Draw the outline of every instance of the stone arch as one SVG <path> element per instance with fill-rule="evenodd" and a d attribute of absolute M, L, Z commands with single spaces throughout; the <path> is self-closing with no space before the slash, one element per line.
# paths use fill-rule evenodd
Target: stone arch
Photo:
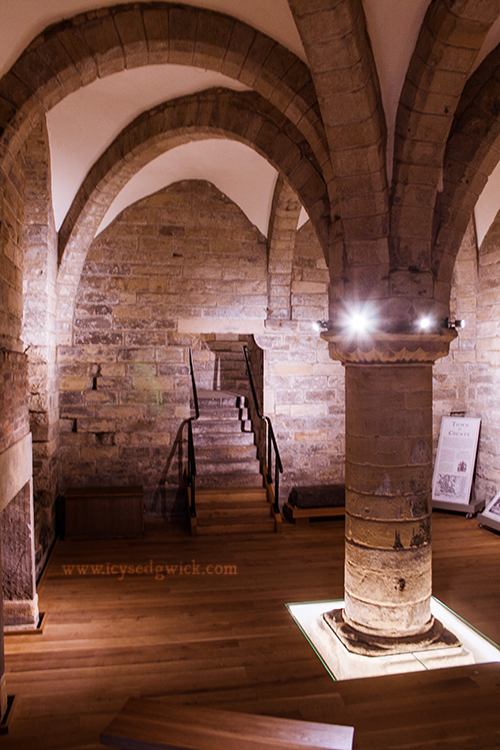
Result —
<path fill-rule="evenodd" d="M 500 98 L 500 83 L 497 76 L 500 66 L 500 47 L 496 47 L 471 78 L 464 92 L 464 101 L 459 107 L 445 153 L 443 173 L 443 191 L 438 197 L 436 206 L 434 251 L 434 271 L 439 281 L 450 287 L 454 263 L 474 207 L 490 175 L 500 159 L 500 111 L 498 105 Z"/>
<path fill-rule="evenodd" d="M 61 320 L 60 331 L 68 329 L 76 286 L 88 247 L 111 201 L 131 176 L 151 160 L 168 149 L 189 141 L 214 136 L 235 138 L 255 149 L 284 174 L 303 203 L 317 230 L 319 238 L 325 249 L 328 241 L 328 198 L 326 188 L 317 163 L 308 145 L 294 126 L 257 94 L 215 89 L 169 102 L 141 115 L 123 131 L 90 171 L 74 201 L 60 232 L 59 315 Z"/>
<path fill-rule="evenodd" d="M 51 26 L 35 38 L 0 82 L 0 165 L 7 173 L 34 121 L 67 95 L 99 78 L 133 67 L 165 63 L 189 65 L 218 71 L 245 84 L 259 93 L 293 122 L 308 140 L 323 164 L 327 159 L 325 137 L 312 80 L 308 68 L 297 56 L 269 37 L 244 23 L 224 14 L 195 7 L 159 2 L 153 4 L 119 5 L 85 13 Z"/>
<path fill-rule="evenodd" d="M 357 289 L 372 294 L 380 283 L 375 277 L 386 274 L 386 267 L 379 263 L 382 273 L 371 266 L 366 269 L 366 259 L 369 254 L 379 258 L 387 255 L 387 237 L 389 230 L 385 146 L 386 131 L 377 73 L 367 32 L 362 0 L 347 0 L 341 3 L 334 3 L 324 0 L 312 4 L 307 0 L 290 0 L 290 5 L 310 63 L 329 146 L 334 185 L 330 193 L 332 204 L 332 230 L 329 264 L 333 282 L 343 276 L 344 291 L 349 295 L 349 282 L 353 282 Z"/>
<path fill-rule="evenodd" d="M 452 122 L 466 81 L 489 28 L 496 19 L 499 10 L 494 3 L 478 3 L 474 0 L 464 0 L 460 3 L 451 3 L 446 0 L 438 0 L 430 4 L 424 19 L 403 87 L 396 122 L 391 219 L 391 266 L 395 269 L 407 269 L 410 265 L 422 271 L 430 271 L 432 266 L 432 233 L 437 192 L 441 178 L 444 154 Z"/>
<path fill-rule="evenodd" d="M 268 236 L 268 320 L 291 320 L 291 295 L 293 260 L 297 227 L 301 208 L 301 204 L 294 191 L 280 174 L 277 182 L 273 198 Z"/>

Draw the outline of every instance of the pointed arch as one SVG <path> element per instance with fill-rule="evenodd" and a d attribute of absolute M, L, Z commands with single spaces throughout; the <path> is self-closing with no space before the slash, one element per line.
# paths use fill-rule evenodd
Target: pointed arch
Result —
<path fill-rule="evenodd" d="M 434 212 L 447 140 L 466 80 L 489 29 L 498 15 L 498 6 L 494 3 L 478 3 L 474 0 L 461 0 L 455 3 L 448 0 L 435 0 L 430 5 L 424 19 L 404 84 L 397 114 L 396 124 L 391 219 L 391 266 L 395 269 L 407 269 L 411 266 L 422 271 L 430 271 L 432 267 L 432 244 Z"/>
<path fill-rule="evenodd" d="M 436 209 L 434 253 L 434 270 L 439 280 L 450 286 L 455 259 L 475 205 L 492 172 L 500 160 L 500 47 L 496 47 L 470 79 L 465 89 L 446 149 L 443 172 L 443 190 L 438 199 Z"/>
<path fill-rule="evenodd" d="M 111 202 L 128 180 L 153 158 L 180 144 L 213 136 L 233 138 L 246 144 L 262 155 L 285 177 L 307 210 L 325 251 L 328 244 L 329 220 L 329 204 L 327 190 L 320 169 L 308 144 L 294 126 L 280 113 L 260 96 L 252 92 L 237 92 L 225 89 L 213 89 L 204 92 L 170 101 L 141 115 L 122 132 L 90 170 L 76 197 L 60 230 L 59 308 L 60 329 L 64 331 L 66 322 L 71 318 L 74 297 L 88 248 Z"/>

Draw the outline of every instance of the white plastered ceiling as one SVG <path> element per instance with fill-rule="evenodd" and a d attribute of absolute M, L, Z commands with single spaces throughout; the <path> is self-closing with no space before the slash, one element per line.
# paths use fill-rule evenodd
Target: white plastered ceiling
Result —
<path fill-rule="evenodd" d="M 59 228 L 87 171 L 121 130 L 141 112 L 166 100 L 215 86 L 242 90 L 241 84 L 218 73 L 176 65 L 164 65 L 128 70 L 97 81 L 67 97 L 50 111 L 48 117 L 55 221 Z M 208 139 L 175 148 L 152 162 L 131 180 L 114 202 L 101 227 L 113 219 L 123 208 L 148 194 L 180 180 L 193 178 L 209 180 L 238 204 L 256 226 L 266 235 L 273 190 L 278 174 L 261 156 L 241 143 L 219 139 Z M 392 147 L 397 106 L 405 75 L 429 0 L 363 0 L 369 33 L 379 76 L 388 132 L 388 176 L 392 170 Z M 0 0 L 2 12 L 0 31 L 0 74 L 5 73 L 29 42 L 48 25 L 82 12 L 113 4 L 104 0 Z M 186 0 L 188 4 L 224 12 L 252 25 L 275 39 L 305 60 L 305 54 L 286 0 Z M 477 204 L 476 216 L 479 238 L 483 237 L 500 207 L 500 167 L 492 176 Z M 500 41 L 500 20 L 491 30 L 480 54 L 478 62 Z"/>

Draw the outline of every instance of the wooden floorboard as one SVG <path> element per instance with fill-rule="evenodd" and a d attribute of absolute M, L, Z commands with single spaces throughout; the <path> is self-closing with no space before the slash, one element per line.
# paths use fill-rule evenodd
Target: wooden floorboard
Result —
<path fill-rule="evenodd" d="M 2 750 L 98 750 L 100 733 L 130 697 L 167 697 L 171 702 L 355 726 L 354 747 L 360 750 L 498 750 L 500 746 L 500 665 L 480 665 L 406 675 L 334 682 L 286 610 L 286 603 L 342 598 L 343 592 L 343 517 L 299 527 L 284 523 L 282 535 L 260 534 L 191 538 L 184 529 L 162 523 L 148 523 L 143 539 L 127 540 L 58 542 L 38 591 L 41 610 L 47 614 L 44 634 L 6 636 L 6 673 L 8 692 L 16 696 L 8 735 L 0 739 Z M 500 536 L 457 514 L 433 513 L 433 565 L 434 595 L 495 642 L 500 644 Z M 156 565 L 164 568 L 162 580 L 153 573 Z M 231 575 L 222 573 L 226 565 L 236 566 Z M 143 572 L 153 561 L 153 572 Z"/>

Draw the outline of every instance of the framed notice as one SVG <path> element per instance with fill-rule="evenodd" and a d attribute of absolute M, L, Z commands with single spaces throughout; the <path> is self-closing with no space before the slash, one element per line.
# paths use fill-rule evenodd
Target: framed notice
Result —
<path fill-rule="evenodd" d="M 476 459 L 480 425 L 480 418 L 443 417 L 440 432 L 433 477 L 432 498 L 434 507 L 448 507 L 469 505 Z"/>
<path fill-rule="evenodd" d="M 490 527 L 500 532 L 500 492 L 498 492 L 491 501 L 487 503 L 485 508 L 481 514 L 479 514 L 478 519 L 482 525 Z"/>

